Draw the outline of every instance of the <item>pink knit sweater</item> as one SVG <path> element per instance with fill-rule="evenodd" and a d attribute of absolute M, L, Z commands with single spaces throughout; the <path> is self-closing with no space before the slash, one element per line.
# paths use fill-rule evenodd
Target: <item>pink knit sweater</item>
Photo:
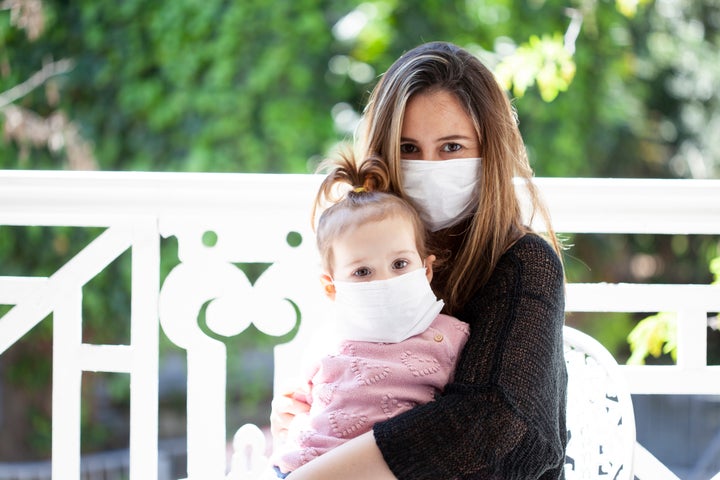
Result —
<path fill-rule="evenodd" d="M 468 324 L 441 313 L 426 331 L 399 343 L 381 343 L 350 341 L 342 341 L 334 352 L 324 357 L 313 366 L 308 377 L 309 395 L 304 399 L 311 407 L 307 415 L 297 416 L 290 425 L 287 442 L 280 446 L 276 445 L 272 461 L 284 472 L 290 472 L 311 460 L 346 441 L 370 430 L 375 423 L 432 400 L 451 379 L 458 356 L 470 334 Z"/>

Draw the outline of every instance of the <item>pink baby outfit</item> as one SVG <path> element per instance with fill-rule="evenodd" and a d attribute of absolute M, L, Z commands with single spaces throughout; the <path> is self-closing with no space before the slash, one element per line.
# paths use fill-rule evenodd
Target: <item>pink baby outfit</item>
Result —
<path fill-rule="evenodd" d="M 376 422 L 387 419 L 420 404 L 430 402 L 451 379 L 459 355 L 469 335 L 468 324 L 441 313 L 426 331 L 398 343 L 380 343 L 356 341 L 342 341 L 334 352 L 322 358 L 312 369 L 308 378 L 309 394 L 305 400 L 312 406 L 308 414 L 295 417 L 289 428 L 287 441 L 275 449 L 273 461 L 286 474 L 344 442 L 370 430 Z"/>

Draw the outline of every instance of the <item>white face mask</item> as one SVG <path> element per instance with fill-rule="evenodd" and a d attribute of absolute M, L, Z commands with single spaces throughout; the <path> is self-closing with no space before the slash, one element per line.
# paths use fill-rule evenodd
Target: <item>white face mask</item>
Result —
<path fill-rule="evenodd" d="M 430 230 L 434 232 L 454 225 L 472 214 L 476 201 L 476 186 L 478 182 L 481 158 L 462 158 L 456 159 L 436 161 L 416 160 L 401 160 L 403 176 L 403 188 L 406 194 L 419 209 L 421 217 Z"/>
<path fill-rule="evenodd" d="M 399 342 L 425 331 L 441 311 L 444 302 L 437 300 L 431 289 L 425 273 L 425 267 L 390 279 L 365 282 L 334 282 L 336 293 L 334 303 L 336 316 L 335 323 L 339 337 L 348 340 L 393 343 Z"/>

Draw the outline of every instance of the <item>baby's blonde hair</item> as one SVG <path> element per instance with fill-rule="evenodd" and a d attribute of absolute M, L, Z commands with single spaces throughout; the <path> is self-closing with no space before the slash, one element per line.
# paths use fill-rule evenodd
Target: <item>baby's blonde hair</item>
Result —
<path fill-rule="evenodd" d="M 351 154 L 345 152 L 336 159 L 330 159 L 321 165 L 321 169 L 332 168 L 321 184 L 317 194 L 312 214 L 313 225 L 319 212 L 327 203 L 331 203 L 319 216 L 315 229 L 317 246 L 323 266 L 328 272 L 332 273 L 333 256 L 332 243 L 340 235 L 362 224 L 394 217 L 405 219 L 410 222 L 414 231 L 417 251 L 423 260 L 427 255 L 425 228 L 416 210 L 405 200 L 394 194 L 389 192 L 389 175 L 386 163 L 374 157 L 369 158 L 358 165 Z"/>

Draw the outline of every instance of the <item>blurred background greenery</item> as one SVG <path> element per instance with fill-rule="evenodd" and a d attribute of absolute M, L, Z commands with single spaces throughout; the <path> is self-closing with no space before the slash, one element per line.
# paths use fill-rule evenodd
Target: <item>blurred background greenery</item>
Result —
<path fill-rule="evenodd" d="M 94 0 L 1 0 L 0 9 L 0 169 L 46 169 L 309 173 L 337 143 L 350 137 L 369 91 L 381 73 L 404 51 L 424 41 L 448 40 L 470 49 L 491 66 L 514 98 L 531 161 L 538 176 L 697 178 L 718 178 L 720 171 L 720 2 L 713 0 L 427 0 L 423 2 L 334 0 L 177 0 L 102 2 Z M 565 239 L 570 247 L 566 256 L 569 281 L 711 283 L 710 261 L 720 255 L 718 238 L 708 236 L 578 235 Z M 0 461 L 45 457 L 49 451 L 51 318 L 0 357 L 1 397 Z M 0 275 L 49 275 L 98 232 L 75 229 L 2 227 L 0 239 Z M 86 287 L 84 313 L 86 341 L 103 342 L 127 339 L 128 288 L 116 288 L 129 282 L 129 261 L 122 258 Z M 85 376 L 84 452 L 113 447 L 127 443 L 127 432 L 101 416 L 108 411 L 127 411 L 127 379 L 120 375 Z M 575 314 L 567 320 L 600 339 L 622 362 L 630 356 L 627 335 L 643 316 L 615 314 L 600 319 Z M 255 379 L 229 380 L 229 407 L 264 419 L 268 411 L 258 407 L 269 395 L 268 371 L 255 369 Z M 161 430 L 168 436 L 181 434 L 183 395 L 169 387 L 164 399 Z M 228 345 L 236 353 L 249 345 L 263 345 L 267 352 L 275 341 L 250 332 Z M 717 331 L 709 328 L 709 362 L 718 364 L 720 348 Z M 163 247 L 163 269 L 165 273 L 177 262 L 171 238 Z M 671 353 L 655 349 L 647 361 L 673 362 Z M 228 373 L 239 379 L 243 362 L 234 357 Z M 166 365 L 182 356 L 165 344 Z M 229 414 L 230 429 L 241 421 Z"/>

